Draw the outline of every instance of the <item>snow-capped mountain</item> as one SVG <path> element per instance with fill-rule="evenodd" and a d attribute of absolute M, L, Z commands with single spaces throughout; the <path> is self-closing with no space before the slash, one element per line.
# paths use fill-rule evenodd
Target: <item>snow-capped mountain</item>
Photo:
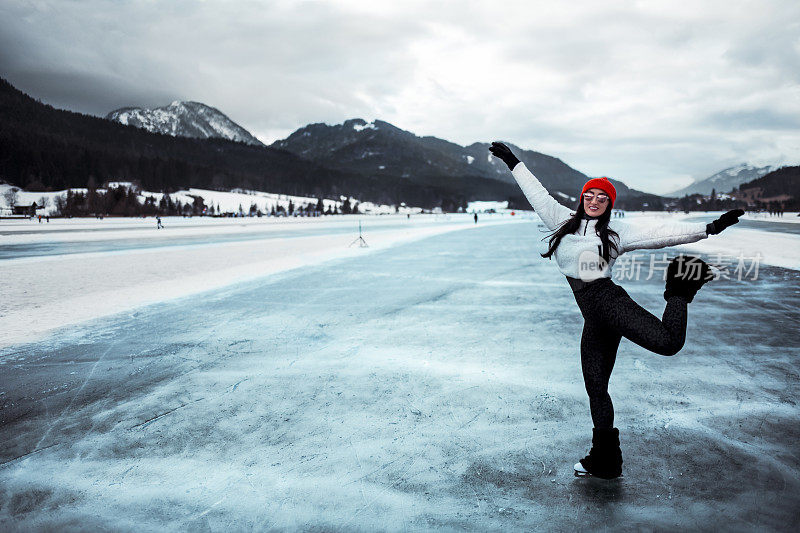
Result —
<path fill-rule="evenodd" d="M 310 124 L 297 130 L 285 139 L 276 141 L 271 147 L 285 150 L 323 165 L 346 172 L 378 177 L 391 176 L 428 185 L 454 184 L 470 182 L 476 186 L 491 186 L 496 181 L 510 186 L 509 195 L 519 194 L 518 185 L 504 163 L 489 153 L 489 143 L 474 143 L 468 146 L 463 146 L 432 136 L 421 137 L 381 120 L 367 122 L 362 119 L 351 119 L 335 126 L 322 123 Z M 574 197 L 588 178 L 582 173 L 572 168 L 557 158 L 530 150 L 524 150 L 508 142 L 513 152 L 531 169 L 546 187 L 570 205 L 574 202 Z M 622 182 L 614 182 L 618 190 L 618 198 L 624 199 L 645 194 L 628 188 Z"/>
<path fill-rule="evenodd" d="M 272 147 L 286 150 L 306 158 L 335 167 L 376 175 L 393 175 L 414 180 L 423 180 L 432 176 L 472 176 L 493 179 L 516 185 L 514 180 L 503 163 L 489 154 L 487 145 L 477 143 L 467 148 L 436 137 L 421 137 L 381 120 L 367 122 L 362 119 L 350 119 L 341 124 L 331 125 L 320 123 L 310 124 L 297 130 L 287 138 L 275 142 Z"/>
<path fill-rule="evenodd" d="M 741 184 L 757 179 L 778 168 L 774 166 L 757 167 L 743 162 L 742 164 L 725 169 L 705 179 L 696 182 L 688 186 L 665 195 L 671 197 L 681 197 L 686 195 L 697 194 L 709 195 L 714 190 L 718 193 L 730 191 Z"/>
<path fill-rule="evenodd" d="M 176 101 L 166 106 L 150 109 L 131 107 L 120 108 L 108 114 L 106 119 L 127 125 L 143 128 L 151 132 L 169 135 L 196 138 L 223 138 L 252 145 L 263 146 L 254 136 L 217 109 L 198 102 L 184 101 Z"/>

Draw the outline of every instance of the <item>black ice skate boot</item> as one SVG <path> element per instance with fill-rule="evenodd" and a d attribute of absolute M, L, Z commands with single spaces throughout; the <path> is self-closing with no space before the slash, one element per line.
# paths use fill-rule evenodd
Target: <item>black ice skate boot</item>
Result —
<path fill-rule="evenodd" d="M 593 476 L 605 479 L 612 479 L 621 476 L 623 460 L 619 443 L 619 433 L 618 428 L 593 428 L 592 447 L 588 455 L 574 465 L 575 476 Z"/>
<path fill-rule="evenodd" d="M 672 260 L 667 269 L 666 284 L 664 295 L 665 300 L 673 296 L 680 296 L 686 299 L 690 303 L 700 288 L 715 276 L 708 265 L 697 257 L 680 255 Z"/>

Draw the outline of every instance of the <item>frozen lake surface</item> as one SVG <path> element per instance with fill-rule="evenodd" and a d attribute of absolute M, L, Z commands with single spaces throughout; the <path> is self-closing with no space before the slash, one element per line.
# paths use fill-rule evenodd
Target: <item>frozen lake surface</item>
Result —
<path fill-rule="evenodd" d="M 164 217 L 164 228 L 156 231 L 154 219 L 127 219 L 128 224 L 115 223 L 114 219 L 92 223 L 87 227 L 75 224 L 58 227 L 54 220 L 52 228 L 47 224 L 37 226 L 28 221 L 4 229 L 0 224 L 0 261 L 30 257 L 144 250 L 184 246 L 202 246 L 253 241 L 298 238 L 317 235 L 323 232 L 327 235 L 357 236 L 358 219 L 364 220 L 364 232 L 384 231 L 396 231 L 411 226 L 415 228 L 434 227 L 448 221 L 451 217 L 415 216 L 413 222 L 404 216 L 386 216 L 382 217 L 351 217 L 349 223 L 343 223 L 346 217 L 340 217 L 340 221 L 330 222 L 328 218 L 288 219 L 255 218 L 215 220 L 216 224 L 209 225 L 208 219 L 188 219 L 180 217 Z M 195 233 L 195 229 L 206 230 Z M 2 237 L 9 241 L 3 242 Z"/>
<path fill-rule="evenodd" d="M 800 443 L 799 371 L 800 273 L 762 264 L 757 280 L 717 280 L 704 287 L 689 308 L 687 343 L 676 357 L 659 357 L 623 339 L 610 385 L 624 457 L 624 477 L 611 481 L 573 477 L 572 464 L 588 452 L 592 421 L 580 372 L 579 345 L 582 319 L 568 287 L 553 263 L 537 256 L 543 249 L 537 222 L 475 226 L 316 263 L 65 327 L 32 342 L 0 347 L 2 449 L 0 459 L 0 525 L 3 529 L 226 530 L 430 530 L 720 529 L 794 531 L 800 522 Z M 661 316 L 663 282 L 655 278 L 620 282 L 638 303 Z"/>

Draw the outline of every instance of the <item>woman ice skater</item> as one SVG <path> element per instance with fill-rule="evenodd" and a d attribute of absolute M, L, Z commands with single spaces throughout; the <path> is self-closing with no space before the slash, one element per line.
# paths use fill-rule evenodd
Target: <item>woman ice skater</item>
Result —
<path fill-rule="evenodd" d="M 676 354 L 684 345 L 687 322 L 687 306 L 700 288 L 714 277 L 708 265 L 697 257 L 679 255 L 668 264 L 664 297 L 667 304 L 661 320 L 634 302 L 623 288 L 611 281 L 611 268 L 618 255 L 637 249 L 654 249 L 698 241 L 737 223 L 742 210 L 729 211 L 711 223 L 674 223 L 651 228 L 640 228 L 610 219 L 617 191 L 607 178 L 590 179 L 583 187 L 578 206 L 574 211 L 558 203 L 535 177 L 504 144 L 495 141 L 489 149 L 492 154 L 505 162 L 527 198 L 547 228 L 551 231 L 548 250 L 542 257 L 555 258 L 559 269 L 566 277 L 585 321 L 580 343 L 582 371 L 594 426 L 591 451 L 574 466 L 575 474 L 611 479 L 621 475 L 623 462 L 619 442 L 619 431 L 614 426 L 614 413 L 608 385 L 620 340 L 624 337 L 653 352 L 667 356 Z"/>

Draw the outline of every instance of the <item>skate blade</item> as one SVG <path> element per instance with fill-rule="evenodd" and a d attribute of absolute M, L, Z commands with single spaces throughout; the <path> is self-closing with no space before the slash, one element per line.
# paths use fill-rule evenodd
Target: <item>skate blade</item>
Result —
<path fill-rule="evenodd" d="M 598 477 L 594 476 L 590 473 L 586 472 L 586 473 L 582 472 L 574 471 L 574 477 L 587 478 L 605 479 Z M 621 474 L 615 478 L 611 478 L 611 480 L 620 479 L 624 477 L 624 474 Z"/>

